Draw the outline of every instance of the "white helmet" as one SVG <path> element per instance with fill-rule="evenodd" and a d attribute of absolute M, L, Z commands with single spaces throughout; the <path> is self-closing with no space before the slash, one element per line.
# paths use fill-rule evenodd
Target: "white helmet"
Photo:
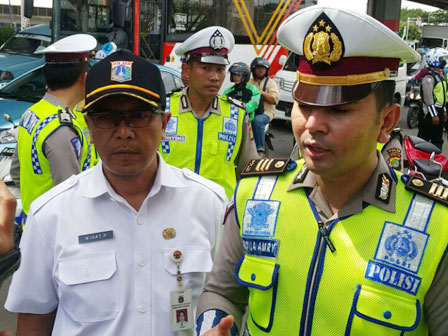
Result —
<path fill-rule="evenodd" d="M 441 48 L 436 47 L 436 48 L 430 50 L 426 53 L 424 58 L 429 67 L 441 67 L 442 65 L 442 59 L 448 57 L 448 50 Z"/>

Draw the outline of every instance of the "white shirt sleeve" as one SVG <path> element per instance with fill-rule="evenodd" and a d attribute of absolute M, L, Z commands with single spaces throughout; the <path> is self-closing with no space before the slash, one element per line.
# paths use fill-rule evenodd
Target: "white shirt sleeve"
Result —
<path fill-rule="evenodd" d="M 21 263 L 19 268 L 14 274 L 5 305 L 6 309 L 11 312 L 39 314 L 46 314 L 55 310 L 58 305 L 57 291 L 54 285 L 53 276 L 54 253 L 51 242 L 54 237 L 44 230 L 43 226 L 32 213 L 29 214 L 20 245 L 21 253 Z"/>

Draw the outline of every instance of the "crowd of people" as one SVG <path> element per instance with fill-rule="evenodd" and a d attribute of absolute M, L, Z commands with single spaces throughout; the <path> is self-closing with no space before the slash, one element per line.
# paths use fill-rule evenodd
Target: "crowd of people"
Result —
<path fill-rule="evenodd" d="M 434 187 L 430 182 L 394 171 L 377 150 L 378 143 L 387 144 L 402 112 L 393 99 L 395 83 L 389 76 L 402 61 L 415 62 L 421 57 L 393 32 L 368 15 L 326 6 L 313 6 L 296 12 L 283 22 L 276 35 L 281 46 L 300 56 L 296 83 L 293 90 L 292 130 L 301 154 L 301 160 L 269 158 L 264 153 L 264 131 L 274 115 L 279 93 L 276 82 L 269 77 L 270 63 L 260 56 L 249 65 L 239 62 L 230 65 L 229 56 L 234 46 L 234 35 L 224 27 L 214 26 L 198 31 L 174 50 L 182 58 L 183 90 L 167 94 L 157 66 L 121 48 L 89 68 L 87 58 L 97 41 L 83 34 L 67 37 L 44 49 L 46 64 L 43 72 L 48 84 L 48 94 L 24 113 L 20 122 L 17 148 L 11 174 L 20 185 L 25 214 L 20 248 L 21 264 L 13 276 L 5 308 L 18 314 L 16 336 L 80 335 L 286 335 L 447 335 L 448 325 L 448 187 Z M 13 249 L 15 199 L 0 182 L 0 256 Z M 439 126 L 446 113 L 428 99 L 429 123 Z M 219 95 L 227 67 L 234 85 Z M 435 87 L 441 80 L 429 70 L 422 79 Z M 440 89 L 445 104 L 446 83 Z"/>

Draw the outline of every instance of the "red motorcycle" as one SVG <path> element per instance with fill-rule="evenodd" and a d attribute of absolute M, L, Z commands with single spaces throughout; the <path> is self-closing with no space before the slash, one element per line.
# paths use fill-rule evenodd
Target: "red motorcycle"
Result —
<path fill-rule="evenodd" d="M 405 136 L 404 139 L 403 144 L 407 159 L 409 170 L 408 175 L 415 175 L 426 180 L 442 184 L 448 187 L 448 181 L 441 176 L 448 173 L 448 160 L 442 153 L 440 149 L 431 143 L 427 142 L 427 141 L 415 136 Z"/>

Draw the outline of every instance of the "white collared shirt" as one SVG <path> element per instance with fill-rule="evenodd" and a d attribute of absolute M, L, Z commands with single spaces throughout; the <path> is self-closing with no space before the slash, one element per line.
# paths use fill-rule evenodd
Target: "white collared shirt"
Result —
<path fill-rule="evenodd" d="M 176 334 L 171 332 L 170 315 L 170 291 L 177 290 L 176 273 L 177 269 L 169 254 L 173 248 L 182 248 L 184 257 L 180 265 L 184 285 L 192 289 L 194 309 L 203 286 L 206 273 L 212 269 L 212 257 L 217 244 L 218 230 L 222 223 L 227 200 L 223 188 L 185 169 L 179 169 L 166 164 L 159 154 L 159 164 L 156 178 L 153 186 L 138 212 L 113 190 L 104 176 L 101 163 L 89 170 L 71 178 L 57 186 L 39 198 L 32 204 L 21 243 L 22 259 L 20 268 L 14 275 L 5 306 L 8 311 L 37 314 L 45 314 L 58 309 L 52 335 L 193 335 L 193 330 Z M 80 237 L 113 230 L 113 238 L 100 240 L 94 235 L 92 241 L 80 243 Z M 177 235 L 171 239 L 165 239 L 161 232 L 172 227 Z"/>

